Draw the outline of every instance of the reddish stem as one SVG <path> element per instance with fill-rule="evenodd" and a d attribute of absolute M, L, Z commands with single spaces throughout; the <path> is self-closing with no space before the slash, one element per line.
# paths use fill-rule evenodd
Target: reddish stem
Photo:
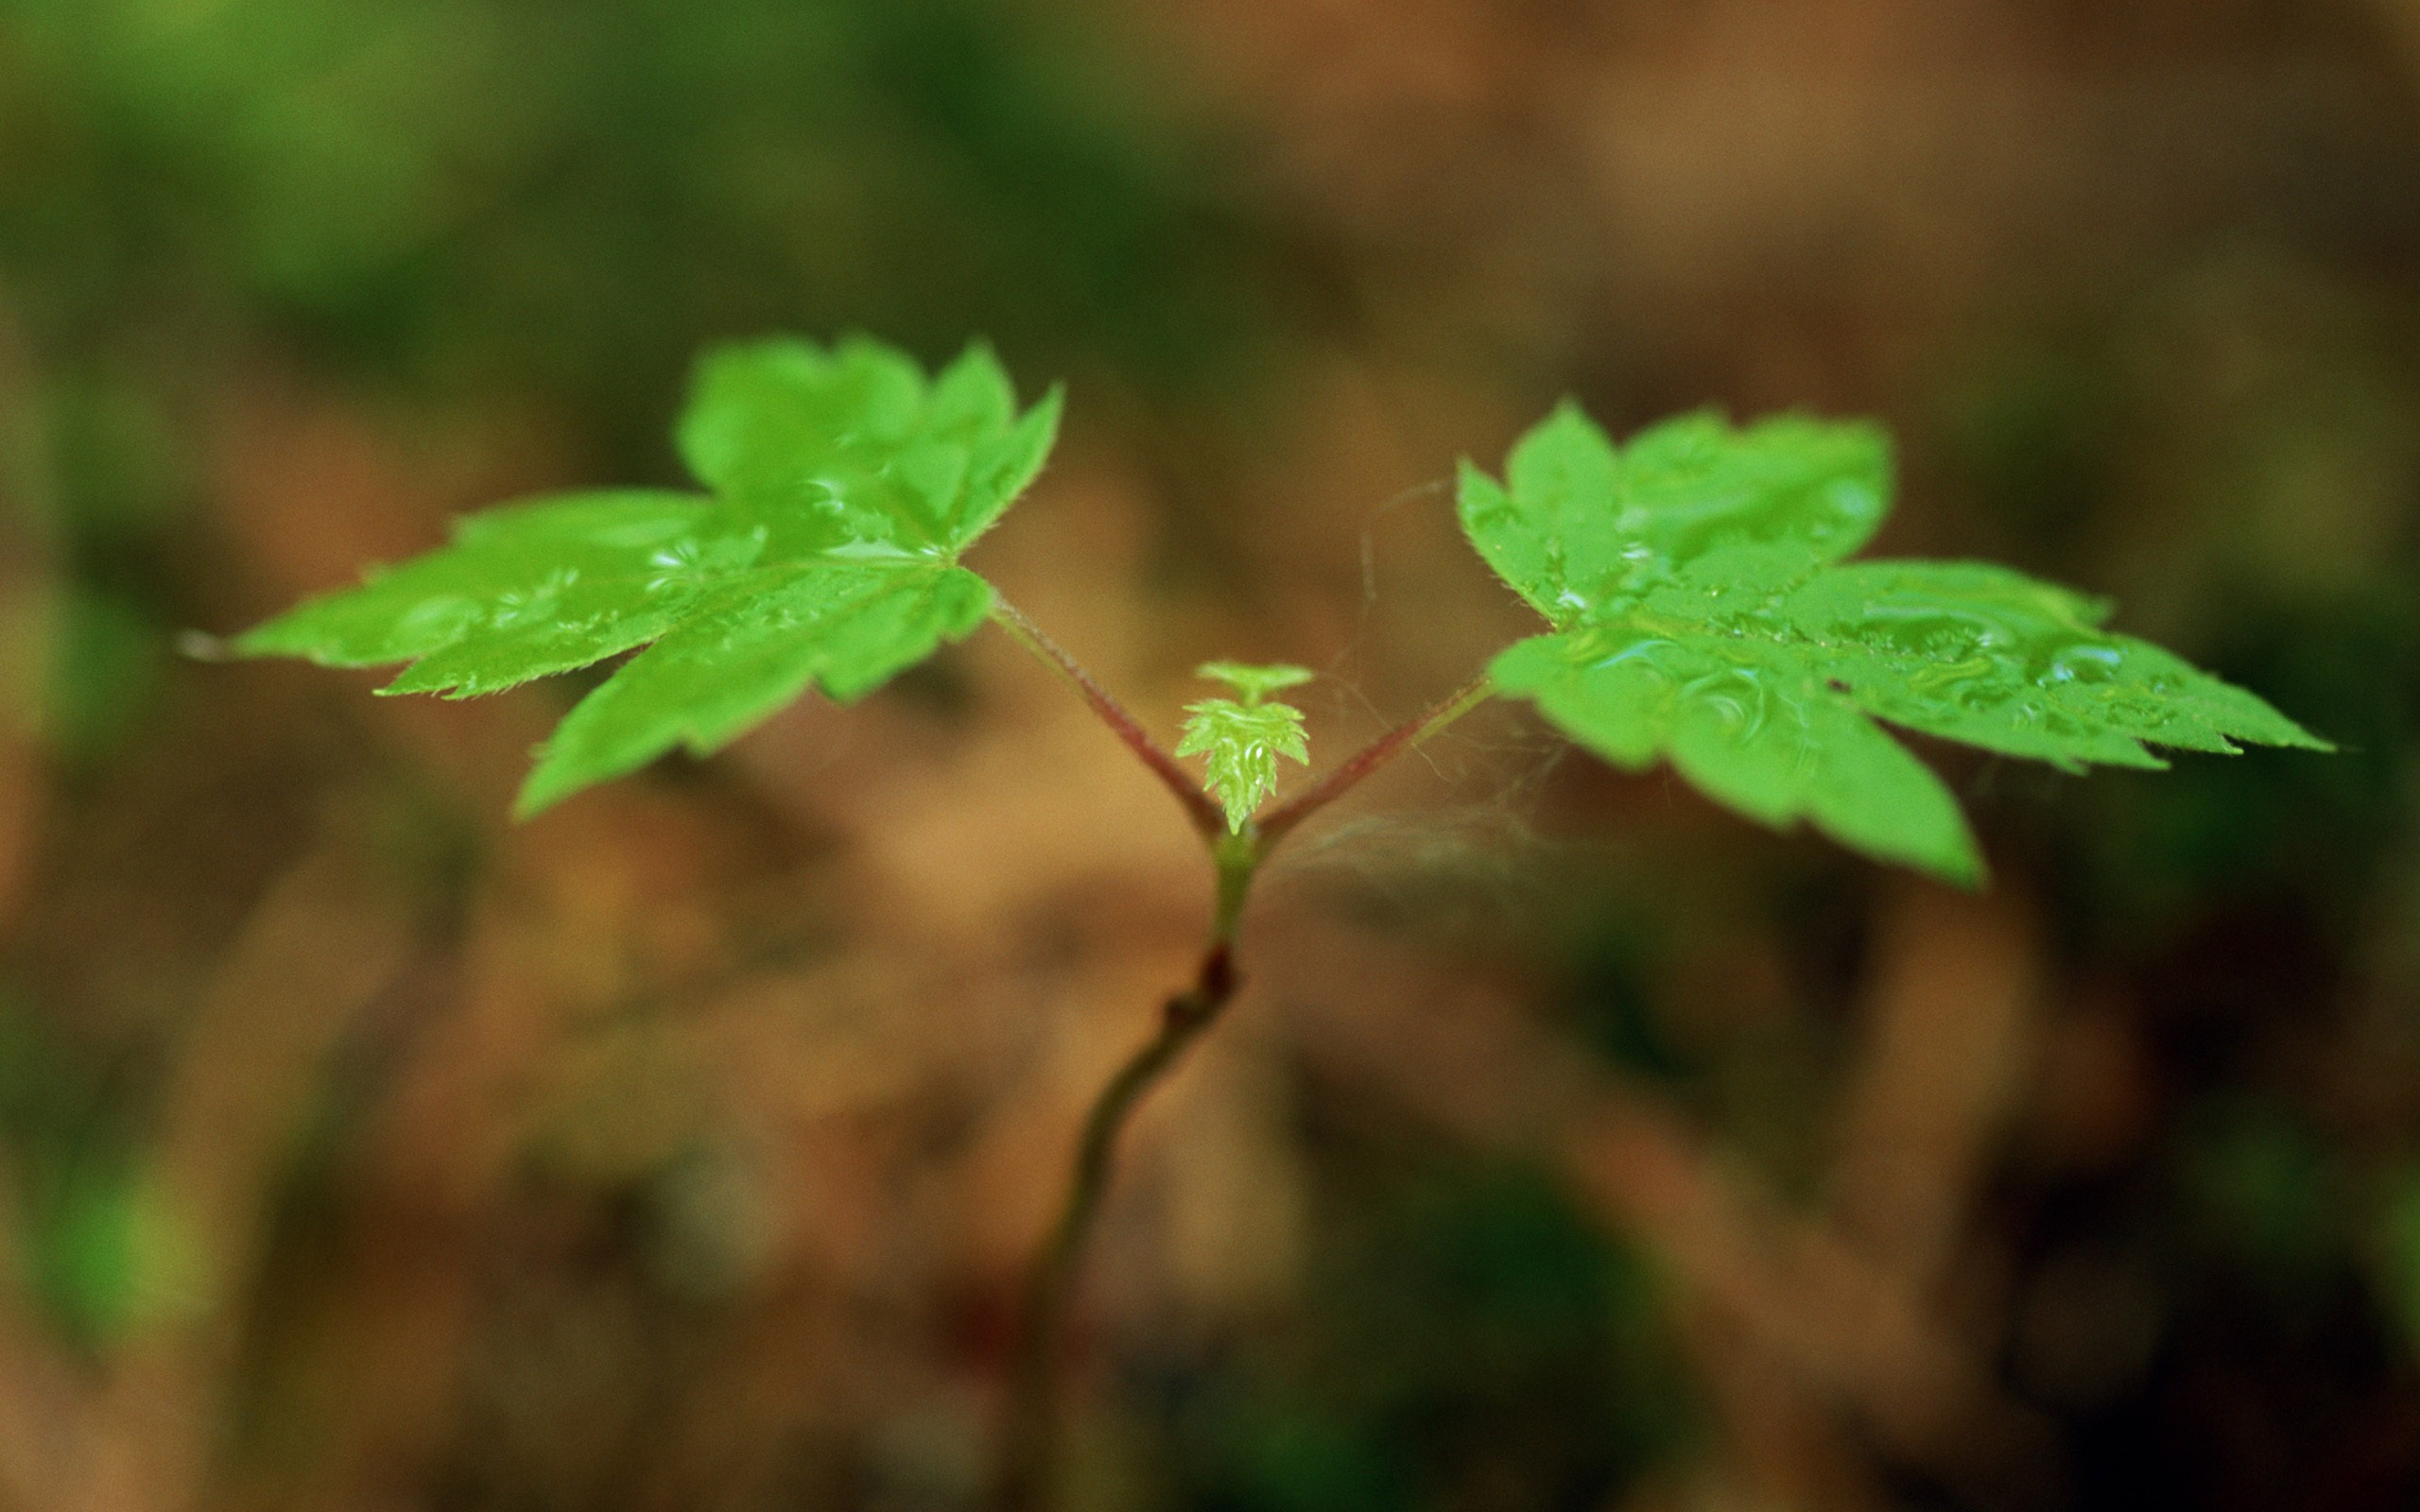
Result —
<path fill-rule="evenodd" d="M 1066 1321 L 1079 1285 L 1082 1256 L 1109 1186 L 1117 1143 L 1136 1106 L 1223 1013 L 1237 987 L 1232 949 L 1246 894 L 1262 860 L 1287 833 L 1398 754 L 1474 708 L 1493 691 L 1484 676 L 1407 724 L 1387 732 L 1258 823 L 1230 835 L 1221 808 L 1077 662 L 1012 605 L 995 597 L 994 617 L 1013 638 L 1060 674 L 1177 798 L 1211 847 L 1219 881 L 1209 943 L 1194 985 L 1165 1004 L 1159 1034 L 1134 1053 L 1105 1088 L 1087 1115 L 1066 1202 L 1029 1280 L 1012 1367 L 996 1489 L 1001 1512 L 1037 1512 L 1049 1504 L 1058 1443 Z"/>
<path fill-rule="evenodd" d="M 1068 1196 L 1028 1280 L 1011 1367 L 1011 1390 L 997 1477 L 996 1503 L 1001 1512 L 1044 1512 L 1051 1503 L 1059 1447 L 1066 1327 L 1080 1278 L 1082 1258 L 1110 1186 L 1120 1136 L 1144 1096 L 1167 1076 L 1192 1044 L 1211 1029 L 1239 987 L 1229 938 L 1215 936 L 1201 964 L 1193 986 L 1165 1003 L 1158 1033 L 1128 1058 L 1094 1103 L 1083 1125 Z"/>
<path fill-rule="evenodd" d="M 1264 853 L 1300 823 L 1342 796 L 1388 762 L 1473 709 L 1493 692 L 1489 681 L 1483 675 L 1417 717 L 1380 735 L 1310 786 L 1283 802 L 1256 824 Z"/>
<path fill-rule="evenodd" d="M 994 619 L 1015 639 L 1059 672 L 1078 692 L 1093 711 L 1177 799 L 1197 830 L 1213 842 L 1226 831 L 1223 811 L 1193 777 L 1150 736 L 1145 728 L 1078 662 L 1017 608 L 995 594 Z"/>

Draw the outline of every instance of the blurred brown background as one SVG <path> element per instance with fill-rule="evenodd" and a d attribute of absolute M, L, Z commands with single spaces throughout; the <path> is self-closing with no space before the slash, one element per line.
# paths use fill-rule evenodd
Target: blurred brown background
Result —
<path fill-rule="evenodd" d="M 858 708 L 802 705 L 714 762 L 663 766 L 515 828 L 504 807 L 565 688 L 463 704 L 371 698 L 374 678 L 180 658 L 181 631 L 223 632 L 438 538 L 447 514 L 543 489 L 676 476 L 665 434 L 696 347 L 761 330 L 873 330 L 938 358 L 987 332 L 1030 391 L 1064 376 L 1072 416 L 1054 468 L 975 560 L 1166 733 L 1210 655 L 1310 662 L 1314 754 L 1333 758 L 1464 679 L 1525 621 L 1453 534 L 1445 483 L 1569 391 L 1618 431 L 1699 404 L 1881 415 L 1901 437 L 1905 497 L 1883 551 L 1996 557 L 2119 598 L 2120 621 L 2239 679 L 2345 747 L 2074 779 L 1934 747 L 1993 852 L 1994 888 L 1962 898 L 1568 755 L 1516 709 L 1485 712 L 1324 818 L 1254 901 L 1245 1002 L 1140 1125 L 1086 1293 L 1073 1505 L 1110 1511 L 2406 1508 L 2420 1495 L 2420 9 L 2403 0 L 0 0 L 0 1507 L 29 1512 L 946 1509 L 976 1506 L 1011 1300 L 1091 1091 L 1188 969 L 1208 884 L 1181 816 L 1046 674 L 988 635 Z"/>

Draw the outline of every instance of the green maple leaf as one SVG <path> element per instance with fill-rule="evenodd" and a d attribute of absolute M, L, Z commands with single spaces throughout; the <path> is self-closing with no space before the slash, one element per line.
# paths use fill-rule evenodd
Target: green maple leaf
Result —
<path fill-rule="evenodd" d="M 1776 827 L 1803 818 L 1850 847 L 1971 885 L 1981 873 L 1977 848 L 1955 801 L 1936 776 L 1874 721 L 2078 770 L 2089 763 L 2161 767 L 2145 744 L 2231 753 L 2239 742 L 2330 749 L 2256 696 L 2203 673 L 2154 644 L 2102 629 L 2109 606 L 2004 568 L 1973 562 L 1841 561 L 1869 540 L 1890 507 L 1889 441 L 1876 427 L 1784 417 L 1737 430 L 1715 415 L 1691 415 L 1652 427 L 1621 448 L 1567 403 L 1515 445 L 1503 486 L 1465 463 L 1459 506 L 1466 534 L 1495 571 L 1555 627 L 1503 652 L 1490 669 L 1499 690 L 1533 698 L 1552 724 L 1618 766 L 1638 771 L 1663 757 L 1711 798 Z"/>
<path fill-rule="evenodd" d="M 1219 661 L 1198 668 L 1200 676 L 1226 683 L 1241 694 L 1241 701 L 1217 697 L 1189 704 L 1177 755 L 1204 755 L 1206 783 L 1224 807 L 1231 833 L 1239 832 L 1275 787 L 1280 756 L 1306 765 L 1308 756 L 1302 712 L 1287 704 L 1265 701 L 1270 694 L 1308 681 L 1314 675 L 1306 669 L 1288 665 L 1257 666 Z"/>
<path fill-rule="evenodd" d="M 1010 382 L 990 352 L 977 344 L 932 380 L 897 350 L 858 338 L 831 348 L 786 338 L 722 348 L 703 359 L 676 435 L 685 463 L 710 494 L 626 490 L 570 494 L 475 514 L 458 522 L 450 545 L 367 577 L 363 586 L 310 601 L 237 639 L 242 655 L 293 655 L 341 667 L 411 663 L 382 692 L 476 696 L 641 649 L 573 709 L 544 746 L 516 807 L 526 816 L 585 786 L 631 771 L 680 745 L 700 755 L 717 749 L 814 685 L 838 700 L 856 699 L 977 626 L 993 606 L 992 589 L 958 559 L 1036 475 L 1056 436 L 1058 392 L 1019 415 Z"/>

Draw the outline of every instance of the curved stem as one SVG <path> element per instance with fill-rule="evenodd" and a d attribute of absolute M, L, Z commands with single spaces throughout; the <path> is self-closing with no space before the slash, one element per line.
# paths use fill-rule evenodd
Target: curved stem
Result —
<path fill-rule="evenodd" d="M 1140 722 L 1097 681 L 1084 667 L 1048 637 L 1031 619 L 995 593 L 992 618 L 1017 642 L 1067 681 L 1096 713 L 1171 792 L 1200 833 L 1214 840 L 1225 831 L 1223 810 L 1184 768 L 1150 737 Z"/>
<path fill-rule="evenodd" d="M 1041 1512 L 1047 1507 L 1057 1462 L 1067 1320 L 1081 1273 L 1082 1258 L 1112 1178 L 1118 1141 L 1143 1097 L 1171 1071 L 1191 1044 L 1212 1026 L 1234 997 L 1238 982 L 1233 964 L 1233 931 L 1258 856 L 1255 844 L 1221 847 L 1219 903 L 1211 939 L 1191 987 L 1165 1003 L 1157 1034 L 1127 1058 L 1098 1097 L 1085 1118 L 1067 1196 L 1027 1285 L 1014 1359 L 1000 1461 L 997 1502 L 1002 1512 Z"/>
<path fill-rule="evenodd" d="M 1258 822 L 1263 854 L 1302 822 L 1346 793 L 1392 759 L 1416 746 L 1483 703 L 1494 693 L 1492 682 L 1483 675 L 1415 718 L 1377 737 L 1310 786 L 1284 802 Z"/>
<path fill-rule="evenodd" d="M 1120 1066 L 1086 1113 L 1066 1197 L 1030 1276 L 1023 1297 L 999 1454 L 996 1491 L 1000 1512 L 1046 1512 L 1057 1469 L 1067 1328 L 1086 1250 L 1113 1177 L 1118 1143 L 1141 1101 L 1217 1022 L 1237 990 L 1233 950 L 1242 910 L 1260 864 L 1292 829 L 1392 759 L 1478 706 L 1494 692 L 1484 676 L 1368 746 L 1261 820 L 1230 833 L 1221 808 L 1077 662 L 1008 601 L 996 598 L 992 617 L 1011 636 L 1062 677 L 1177 798 L 1208 844 L 1218 870 L 1217 899 L 1208 943 L 1192 985 L 1165 1003 L 1158 1031 Z"/>

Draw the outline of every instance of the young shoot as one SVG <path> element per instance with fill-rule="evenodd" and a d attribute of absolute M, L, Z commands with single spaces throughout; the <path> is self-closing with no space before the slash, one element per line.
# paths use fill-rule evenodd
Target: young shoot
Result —
<path fill-rule="evenodd" d="M 1288 704 L 1266 701 L 1270 694 L 1310 681 L 1314 674 L 1302 667 L 1283 664 L 1263 666 L 1216 661 L 1198 668 L 1199 676 L 1235 688 L 1241 699 L 1209 698 L 1189 704 L 1177 756 L 1203 755 L 1207 786 L 1223 806 L 1230 833 L 1240 833 L 1277 784 L 1280 756 L 1306 765 L 1309 759 L 1303 713 Z"/>

